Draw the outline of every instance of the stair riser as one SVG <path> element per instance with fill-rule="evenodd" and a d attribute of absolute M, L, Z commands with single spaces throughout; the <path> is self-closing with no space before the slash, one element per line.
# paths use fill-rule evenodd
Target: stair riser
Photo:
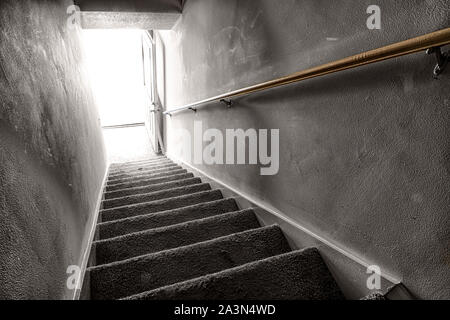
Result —
<path fill-rule="evenodd" d="M 238 211 L 237 205 L 234 199 L 224 199 L 215 201 L 177 209 L 158 213 L 145 215 L 127 219 L 124 219 L 107 223 L 102 223 L 98 225 L 98 232 L 100 239 L 106 239 L 123 235 L 130 233 L 142 231 L 154 228 L 159 228 L 186 222 L 199 219 L 202 219 L 230 212 Z"/>
<path fill-rule="evenodd" d="M 116 299 L 151 290 L 157 288 L 231 268 L 250 262 L 289 252 L 290 248 L 279 227 L 269 227 L 254 230 L 193 245 L 151 255 L 141 259 L 134 259 L 124 263 L 116 264 L 90 271 L 91 290 L 93 299 Z"/>
<path fill-rule="evenodd" d="M 107 185 L 108 186 L 116 186 L 121 184 L 124 185 L 130 184 L 146 180 L 150 180 L 156 178 L 168 176 L 176 174 L 180 174 L 187 173 L 187 170 L 186 170 L 182 168 L 172 168 L 174 169 L 164 170 L 159 172 L 155 172 L 151 174 L 147 175 L 137 175 L 130 178 L 119 179 L 115 180 L 108 180 Z"/>
<path fill-rule="evenodd" d="M 127 175 L 134 174 L 145 171 L 157 170 L 158 169 L 167 167 L 171 166 L 175 166 L 178 164 L 176 164 L 171 161 L 165 161 L 167 162 L 162 162 L 155 164 L 151 165 L 139 166 L 131 167 L 127 169 L 118 170 L 114 170 L 110 169 L 109 174 L 113 177 L 123 175 Z"/>
<path fill-rule="evenodd" d="M 95 243 L 97 264 L 99 265 L 147 254 L 197 243 L 232 234 L 260 227 L 254 213 L 245 212 L 245 213 L 221 215 L 206 219 L 173 226 L 165 228 L 155 229 Z"/>
<path fill-rule="evenodd" d="M 194 177 L 195 176 L 191 173 L 187 173 L 183 174 L 179 174 L 167 176 L 163 177 L 140 181 L 136 183 L 119 184 L 117 185 L 111 186 L 107 186 L 106 188 L 107 192 L 114 191 L 116 191 L 124 189 L 134 188 L 153 185 L 154 184 L 159 184 L 172 181 L 181 180 Z"/>
<path fill-rule="evenodd" d="M 175 197 L 211 190 L 210 184 L 199 184 L 201 185 L 196 185 L 180 188 L 175 189 L 171 189 L 166 191 L 137 196 L 133 196 L 122 198 L 103 201 L 103 208 L 106 209 L 141 203 L 153 201 L 160 200 L 168 198 Z"/>
<path fill-rule="evenodd" d="M 110 167 L 110 172 L 113 173 L 126 173 L 134 170 L 138 170 L 140 168 L 152 168 L 156 166 L 164 165 L 169 164 L 174 164 L 174 162 L 166 159 L 164 160 L 144 163 L 131 165 L 120 167 Z"/>
<path fill-rule="evenodd" d="M 171 170 L 173 168 L 179 169 L 183 167 L 180 166 L 175 164 L 170 164 L 162 166 L 158 166 L 149 170 L 138 170 L 128 173 L 115 174 L 113 175 L 109 174 L 108 181 L 112 181 L 122 179 L 130 178 L 141 175 L 147 175 Z"/>
<path fill-rule="evenodd" d="M 103 210 L 101 212 L 102 222 L 104 222 L 152 213 L 163 211 L 170 210 L 206 202 L 218 200 L 223 198 L 222 193 L 218 190 L 203 192 L 185 196 L 160 200 L 148 203 L 122 207 L 113 209 Z"/>
<path fill-rule="evenodd" d="M 119 198 L 132 195 L 144 194 L 154 192 L 185 186 L 202 183 L 200 178 L 195 178 L 191 177 L 191 178 L 177 180 L 164 183 L 151 185 L 146 187 L 142 187 L 127 189 L 105 193 L 105 199 L 112 199 Z"/>

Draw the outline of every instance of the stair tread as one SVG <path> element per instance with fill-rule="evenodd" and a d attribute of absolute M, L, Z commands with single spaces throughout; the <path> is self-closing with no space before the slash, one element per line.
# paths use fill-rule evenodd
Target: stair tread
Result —
<path fill-rule="evenodd" d="M 123 175 L 127 175 L 134 174 L 147 171 L 155 170 L 159 168 L 161 168 L 173 166 L 178 166 L 177 164 L 171 161 L 161 161 L 161 162 L 150 164 L 132 166 L 124 168 L 118 169 L 110 169 L 109 172 L 109 176 L 113 177 Z"/>
<path fill-rule="evenodd" d="M 163 199 L 147 202 L 123 206 L 110 209 L 105 209 L 100 211 L 102 221 L 110 221 L 122 218 L 157 212 L 170 210 L 204 202 L 207 202 L 223 198 L 221 191 L 217 189 L 213 190 L 209 190 L 186 195 Z"/>
<path fill-rule="evenodd" d="M 169 160 L 165 159 L 165 160 L 156 161 L 137 164 L 128 165 L 119 167 L 110 168 L 110 173 L 124 173 L 139 170 L 141 170 L 145 168 L 150 168 L 166 164 L 175 164 L 175 163 Z"/>
<path fill-rule="evenodd" d="M 108 177 L 108 182 L 117 181 L 128 178 L 132 178 L 138 176 L 140 176 L 149 175 L 153 173 L 157 173 L 167 171 L 174 170 L 175 168 L 182 169 L 182 167 L 178 165 L 174 164 L 167 164 L 167 165 L 152 167 L 154 168 L 143 170 L 137 170 L 132 172 L 115 174 L 109 174 Z"/>
<path fill-rule="evenodd" d="M 161 177 L 149 179 L 138 181 L 140 182 L 132 183 L 119 184 L 112 186 L 106 186 L 106 190 L 109 192 L 110 191 L 116 191 L 123 190 L 131 188 L 147 186 L 154 184 L 160 184 L 160 183 L 190 178 L 194 177 L 195 176 L 191 173 L 183 173 L 181 174 L 177 174 Z"/>
<path fill-rule="evenodd" d="M 151 175 L 152 174 L 179 169 L 183 169 L 184 168 L 180 166 L 175 164 L 167 164 L 165 165 L 157 166 L 144 170 L 138 170 L 131 172 L 115 174 L 108 174 L 108 181 L 122 180 L 139 176 Z"/>
<path fill-rule="evenodd" d="M 138 176 L 140 177 L 135 177 L 128 179 L 124 182 L 120 182 L 116 181 L 108 182 L 106 186 L 107 190 L 126 188 L 130 185 L 132 186 L 139 185 L 144 185 L 148 183 L 149 181 L 151 182 L 156 179 L 176 175 L 188 173 L 189 172 L 185 169 L 178 169 L 174 170 L 171 170 L 160 173 L 156 173 L 149 176 L 144 177 Z"/>
<path fill-rule="evenodd" d="M 179 196 L 193 193 L 203 191 L 211 190 L 211 186 L 207 183 L 201 183 L 197 184 L 168 189 L 149 193 L 133 195 L 112 199 L 108 199 L 103 201 L 103 209 L 112 209 L 118 207 L 135 204 L 164 199 L 170 198 L 175 196 Z"/>
<path fill-rule="evenodd" d="M 148 163 L 152 163 L 162 161 L 173 161 L 166 157 L 154 157 L 156 158 L 152 158 L 141 160 L 128 162 L 118 163 L 112 163 L 110 166 L 110 168 L 114 169 L 119 168 L 136 165 L 144 164 Z"/>
<path fill-rule="evenodd" d="M 181 223 L 204 218 L 230 212 L 238 211 L 238 208 L 234 199 L 228 198 L 193 205 L 180 208 L 163 211 L 141 215 L 129 217 L 112 221 L 99 223 L 97 227 L 99 233 L 100 239 L 108 238 L 134 232 Z"/>
<path fill-rule="evenodd" d="M 112 168 L 115 168 L 125 166 L 137 164 L 150 162 L 154 161 L 165 160 L 171 160 L 164 156 L 159 156 L 161 157 L 155 157 L 141 160 L 131 161 L 119 163 L 113 163 L 109 166 Z"/>
<path fill-rule="evenodd" d="M 262 259 L 290 251 L 290 248 L 279 226 L 269 226 L 242 232 L 190 245 L 167 250 L 122 261 L 90 268 L 91 293 L 95 299 L 115 299 L 124 297 L 204 275 L 227 269 L 253 261 Z"/>
<path fill-rule="evenodd" d="M 105 192 L 105 199 L 113 199 L 129 195 L 135 195 L 157 191 L 166 190 L 175 186 L 180 186 L 192 184 L 196 184 L 201 183 L 201 179 L 197 177 L 190 177 L 192 178 L 183 179 L 155 184 L 147 186 L 138 187 L 108 192 Z"/>
<path fill-rule="evenodd" d="M 230 234 L 260 227 L 253 210 L 241 210 L 243 211 L 234 212 L 178 224 L 164 227 L 137 232 L 103 240 L 98 240 L 93 243 L 95 247 L 97 263 L 103 264 L 115 261 L 124 260 L 136 256 L 161 251 L 172 248 L 208 240 Z"/>
<path fill-rule="evenodd" d="M 124 299 L 133 300 L 176 300 L 180 299 L 187 300 L 300 300 L 340 300 L 344 298 L 336 283 L 322 259 L 317 249 L 313 248 L 307 248 L 249 263 L 219 272 L 130 296 Z"/>
<path fill-rule="evenodd" d="M 187 172 L 187 170 L 182 168 L 183 167 L 176 166 L 172 167 L 155 170 L 145 174 L 133 174 L 132 176 L 124 178 L 113 179 L 113 180 L 108 179 L 107 184 L 108 185 L 110 186 L 120 184 L 125 184 L 130 182 L 134 182 L 142 180 L 149 180 L 158 177 L 166 175 L 183 173 Z"/>

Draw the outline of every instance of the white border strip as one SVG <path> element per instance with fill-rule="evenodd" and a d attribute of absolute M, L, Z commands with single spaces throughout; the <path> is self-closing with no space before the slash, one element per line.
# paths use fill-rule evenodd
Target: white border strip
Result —
<path fill-rule="evenodd" d="M 104 192 L 107 182 L 110 166 L 108 163 L 106 168 L 102 183 L 97 200 L 96 206 L 94 210 L 94 214 L 88 240 L 87 246 L 84 252 L 81 265 L 81 272 L 79 280 L 79 285 L 77 289 L 75 289 L 74 294 L 72 300 L 79 300 L 81 293 L 82 289 L 88 262 L 92 246 L 93 241 L 95 234 L 103 197 Z"/>

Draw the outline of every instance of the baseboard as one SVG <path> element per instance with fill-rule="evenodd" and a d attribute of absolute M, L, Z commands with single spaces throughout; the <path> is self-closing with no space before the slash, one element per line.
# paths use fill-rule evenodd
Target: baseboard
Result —
<path fill-rule="evenodd" d="M 201 177 L 204 182 L 210 183 L 213 188 L 221 189 L 225 197 L 231 197 L 235 198 L 240 209 L 254 208 L 259 221 L 263 226 L 276 224 L 280 226 L 293 249 L 309 247 L 314 247 L 318 248 L 324 260 L 347 299 L 359 299 L 373 292 L 366 285 L 368 277 L 367 268 L 372 264 L 359 257 L 355 254 L 324 237 L 306 228 L 290 218 L 275 208 L 244 193 L 218 180 L 188 163 L 182 160 L 176 159 L 168 155 L 168 158 Z M 393 288 L 397 286 L 401 283 L 399 279 L 385 272 L 381 272 L 381 288 L 374 291 L 386 294 Z"/>
<path fill-rule="evenodd" d="M 79 300 L 83 286 L 83 283 L 85 278 L 86 268 L 87 270 L 92 245 L 96 231 L 97 222 L 98 220 L 105 189 L 106 187 L 109 170 L 110 166 L 109 167 L 109 163 L 105 172 L 100 190 L 97 199 L 95 210 L 91 220 L 91 221 L 87 224 L 91 226 L 88 238 L 87 246 L 84 250 L 84 253 L 82 258 L 80 279 L 78 288 L 74 291 L 73 300 Z"/>

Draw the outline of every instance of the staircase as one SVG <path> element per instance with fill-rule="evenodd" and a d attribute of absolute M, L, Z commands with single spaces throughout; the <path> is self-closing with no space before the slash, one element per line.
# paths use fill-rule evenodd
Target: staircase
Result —
<path fill-rule="evenodd" d="M 91 252 L 91 260 L 96 265 L 88 268 L 90 299 L 208 300 L 253 299 L 263 300 L 280 299 L 296 300 L 301 299 L 344 299 L 342 294 L 316 248 L 292 251 L 280 228 L 276 225 L 261 227 L 252 209 L 240 210 L 233 198 L 224 199 L 220 190 L 214 190 L 208 184 L 163 156 L 143 161 L 112 165 L 110 171 L 98 224 L 96 236 Z"/>

